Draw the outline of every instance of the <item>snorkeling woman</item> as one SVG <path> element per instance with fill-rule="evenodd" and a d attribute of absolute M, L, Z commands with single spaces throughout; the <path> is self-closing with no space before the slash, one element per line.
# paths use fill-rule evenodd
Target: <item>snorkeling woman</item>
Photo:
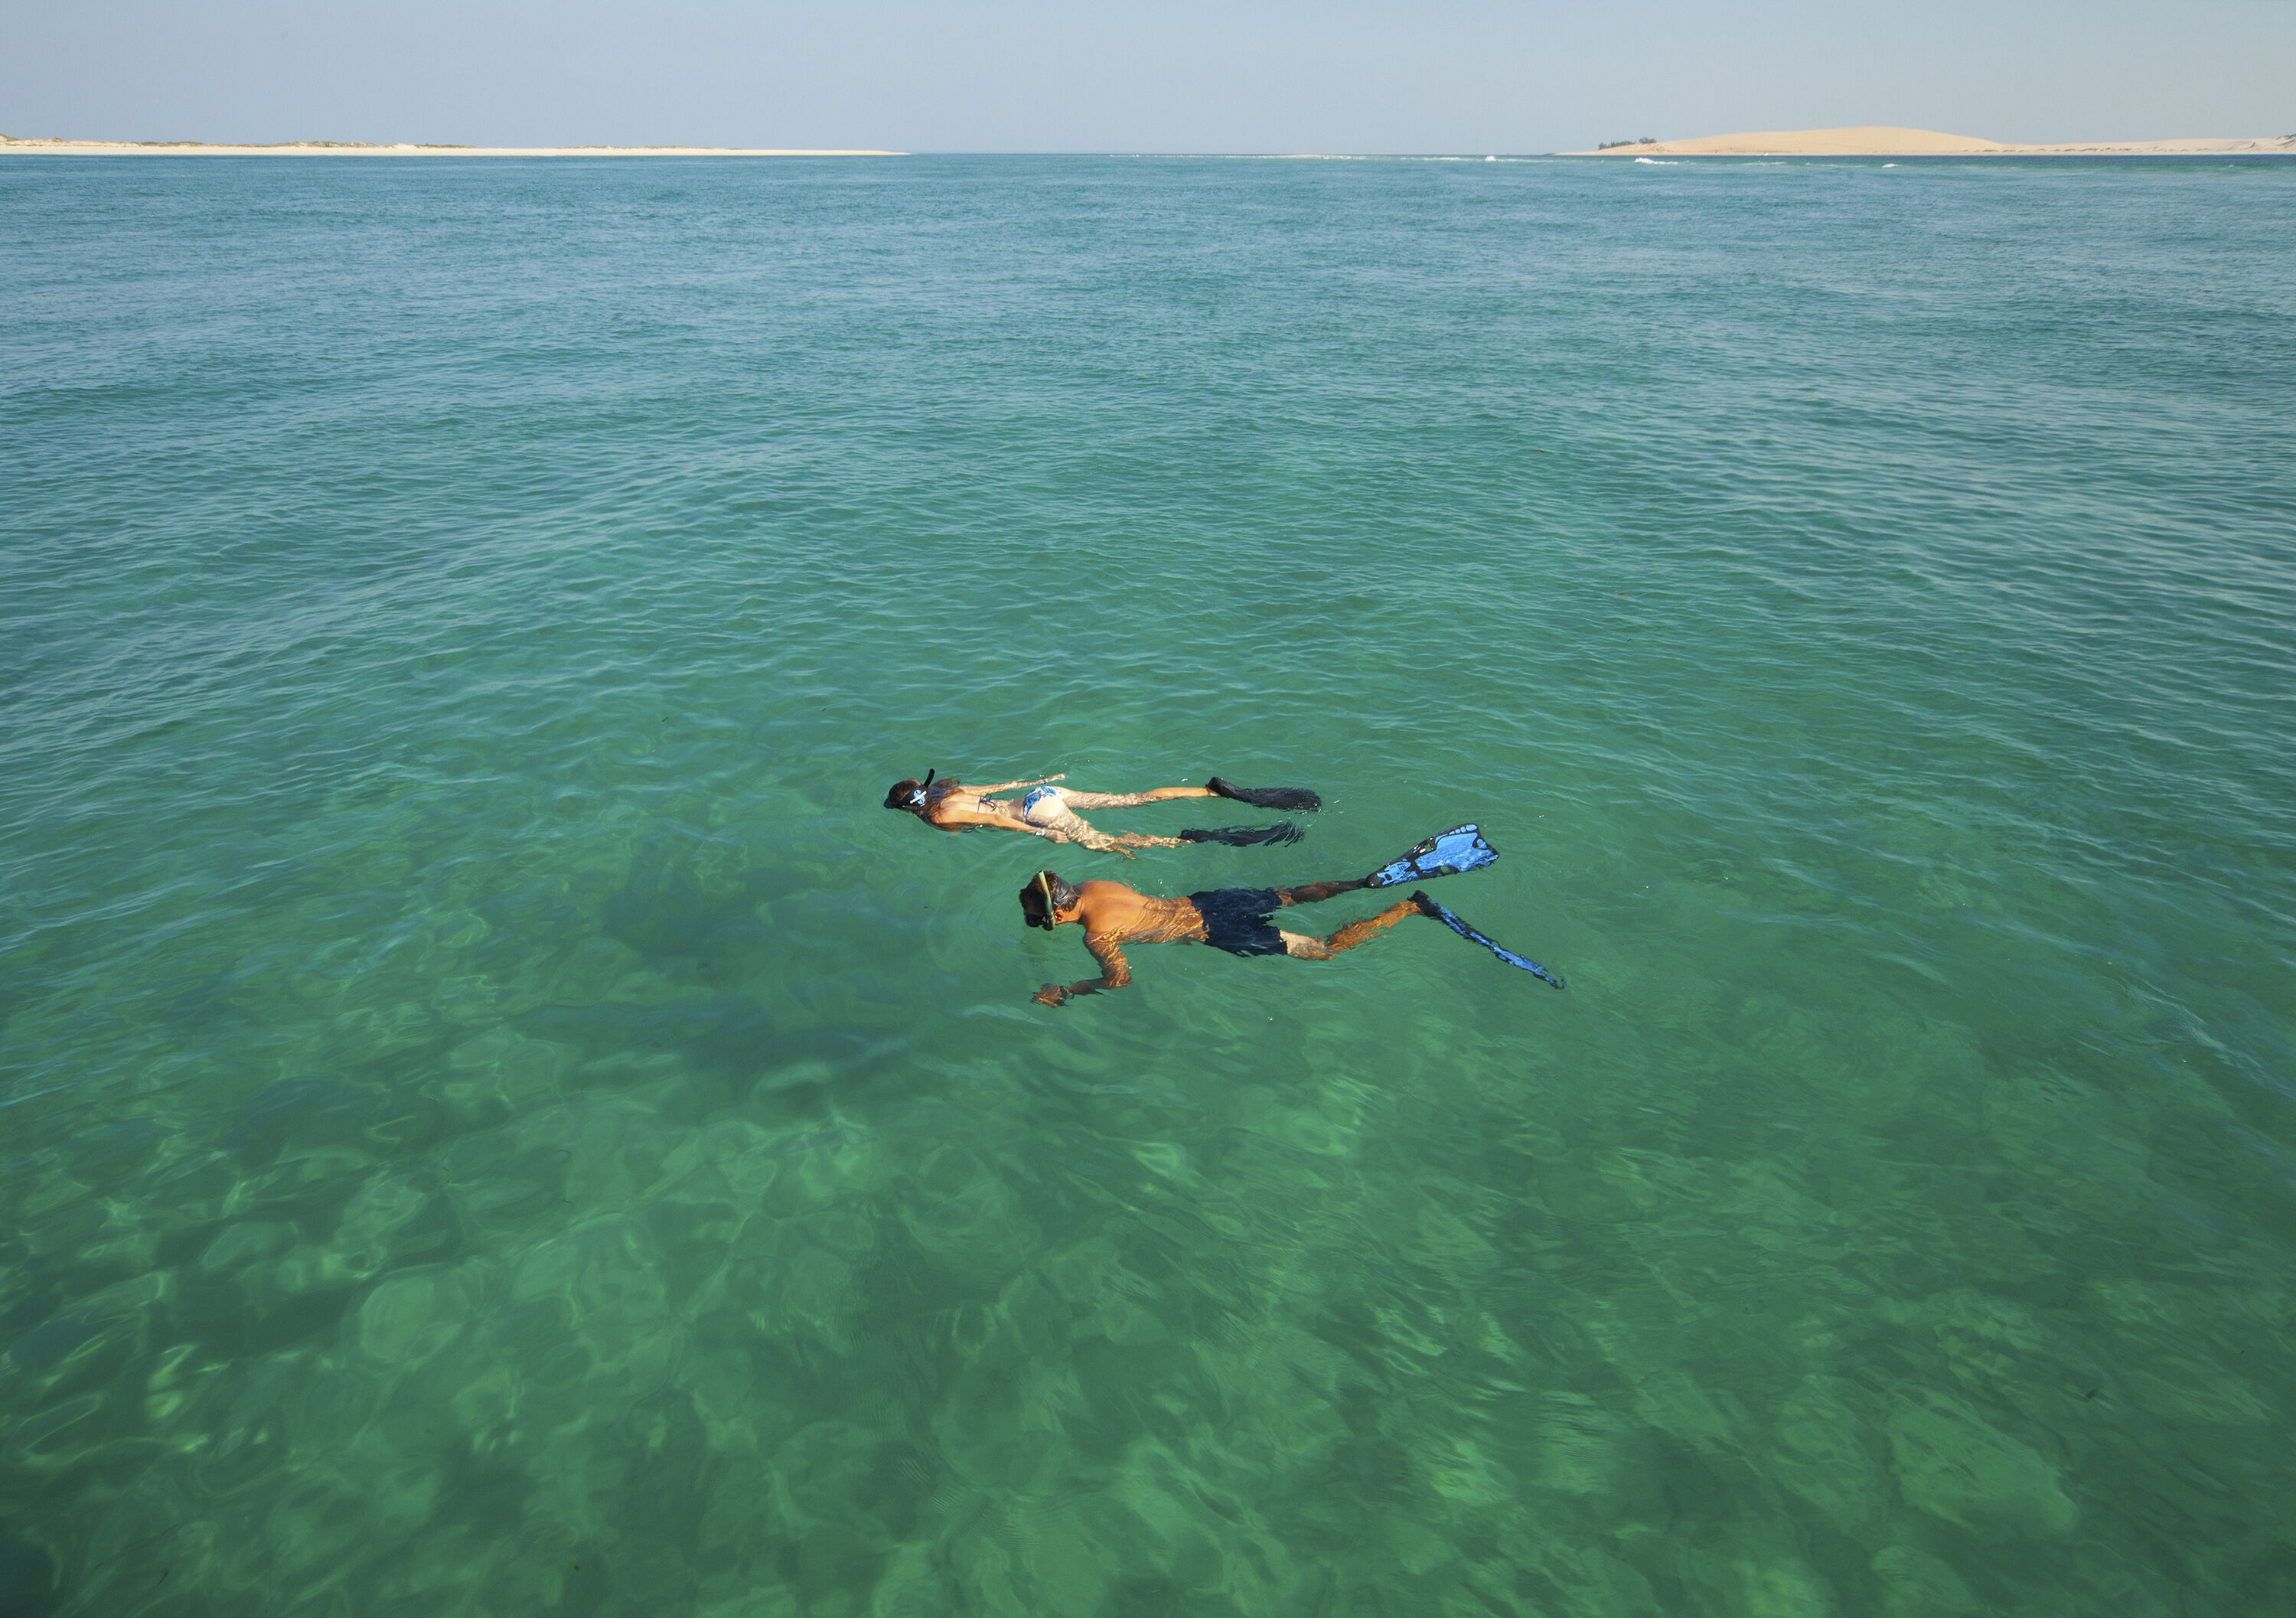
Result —
<path fill-rule="evenodd" d="M 912 778 L 897 783 L 886 794 L 885 808 L 912 813 L 927 825 L 954 831 L 977 826 L 1008 829 L 1098 850 L 1126 853 L 1142 847 L 1177 847 L 1190 842 L 1216 842 L 1235 845 L 1297 841 L 1300 833 L 1287 822 L 1267 827 L 1234 827 L 1185 830 L 1177 837 L 1159 837 L 1139 833 L 1103 834 L 1082 819 L 1078 810 L 1126 808 L 1177 799 L 1228 798 L 1259 807 L 1300 810 L 1319 810 L 1322 800 L 1311 791 L 1288 788 L 1245 789 L 1215 776 L 1203 787 L 1164 787 L 1136 793 L 1094 793 L 1060 787 L 1066 775 L 979 786 L 937 778 L 937 769 L 922 781 Z M 1027 788 L 1018 800 L 995 795 Z"/>

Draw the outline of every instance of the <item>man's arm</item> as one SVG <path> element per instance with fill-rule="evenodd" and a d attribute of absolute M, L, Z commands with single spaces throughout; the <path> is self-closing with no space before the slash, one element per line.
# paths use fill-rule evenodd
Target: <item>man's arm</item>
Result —
<path fill-rule="evenodd" d="M 1034 998 L 1037 1003 L 1056 1006 L 1077 996 L 1111 990 L 1128 985 L 1131 981 L 1128 964 L 1119 944 L 1111 940 L 1087 934 L 1084 941 L 1086 949 L 1101 965 L 1103 972 L 1099 979 L 1085 980 L 1070 985 L 1045 984 Z"/>

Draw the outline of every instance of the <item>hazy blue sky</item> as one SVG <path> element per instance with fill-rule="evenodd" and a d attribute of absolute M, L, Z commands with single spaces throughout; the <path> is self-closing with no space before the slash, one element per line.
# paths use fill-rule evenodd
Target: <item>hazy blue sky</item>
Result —
<path fill-rule="evenodd" d="M 1539 152 L 1613 139 L 1865 123 L 1905 124 L 2017 141 L 2296 132 L 2296 0 L 2211 0 L 2200 5 L 2065 0 L 1887 5 L 1797 0 L 1588 5 L 1431 0 L 1415 5 L 1151 0 L 1123 6 L 1028 0 L 851 0 L 835 6 L 674 0 L 651 4 L 577 0 L 414 0 L 381 5 L 273 0 L 57 4 L 49 0 L 0 0 L 0 130 L 9 134 L 255 141 L 307 137 L 532 144 L 582 142 L 887 146 L 920 151 Z"/>

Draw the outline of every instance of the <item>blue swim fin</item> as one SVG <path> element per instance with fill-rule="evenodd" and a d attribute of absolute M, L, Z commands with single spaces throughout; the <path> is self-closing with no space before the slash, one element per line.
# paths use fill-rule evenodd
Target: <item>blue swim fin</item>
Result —
<path fill-rule="evenodd" d="M 1498 858 L 1497 851 L 1483 839 L 1476 824 L 1457 826 L 1423 841 L 1404 856 L 1386 865 L 1365 879 L 1365 886 L 1378 888 L 1474 870 L 1491 864 Z"/>
<path fill-rule="evenodd" d="M 1447 908 L 1420 893 L 1412 896 L 1418 900 L 1423 910 L 1461 936 L 1485 948 L 1504 962 L 1531 973 L 1559 990 L 1565 988 L 1564 981 L 1529 958 L 1500 946 L 1467 924 Z"/>

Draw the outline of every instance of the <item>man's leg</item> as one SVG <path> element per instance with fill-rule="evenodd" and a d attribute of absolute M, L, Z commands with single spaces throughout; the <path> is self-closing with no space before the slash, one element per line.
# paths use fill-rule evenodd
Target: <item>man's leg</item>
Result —
<path fill-rule="evenodd" d="M 1316 903 L 1337 895 L 1364 888 L 1366 884 L 1364 879 L 1349 881 L 1338 881 L 1313 883 L 1274 890 L 1281 906 Z"/>
<path fill-rule="evenodd" d="M 1328 959 L 1336 954 L 1358 946 L 1414 914 L 1424 913 L 1415 896 L 1398 901 L 1372 916 L 1348 924 L 1320 940 L 1286 932 L 1281 933 L 1288 955 L 1300 959 Z"/>

